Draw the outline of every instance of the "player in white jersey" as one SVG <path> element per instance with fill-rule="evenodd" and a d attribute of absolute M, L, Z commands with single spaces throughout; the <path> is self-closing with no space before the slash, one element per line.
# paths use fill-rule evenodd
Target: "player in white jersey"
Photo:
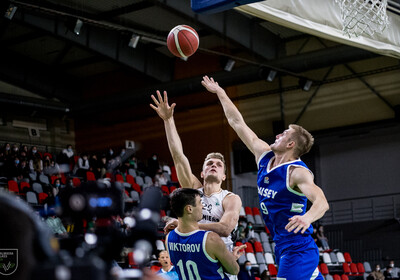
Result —
<path fill-rule="evenodd" d="M 224 191 L 221 187 L 222 183 L 226 178 L 226 168 L 223 155 L 219 153 L 212 153 L 208 154 L 204 162 L 201 174 L 203 184 L 192 173 L 191 167 L 188 159 L 183 152 L 183 147 L 175 125 L 173 115 L 176 104 L 169 105 L 166 91 L 162 97 L 160 91 L 157 91 L 157 98 L 151 95 L 155 105 L 151 104 L 150 105 L 164 121 L 165 129 L 169 147 L 177 173 L 180 184 L 183 188 L 190 188 L 199 189 L 203 194 L 202 202 L 203 204 L 203 217 L 205 220 L 199 225 L 200 229 L 213 231 L 217 233 L 222 237 L 225 237 L 228 249 L 232 250 L 232 241 L 229 237 L 237 225 L 242 204 L 240 197 L 230 192 Z M 165 231 L 173 230 L 177 225 L 177 220 L 172 220 L 166 226 Z"/>

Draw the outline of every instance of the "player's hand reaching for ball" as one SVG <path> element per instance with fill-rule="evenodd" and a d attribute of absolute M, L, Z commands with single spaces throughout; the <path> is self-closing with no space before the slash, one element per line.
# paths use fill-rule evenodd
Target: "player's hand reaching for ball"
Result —
<path fill-rule="evenodd" d="M 307 218 L 307 216 L 305 215 L 301 216 L 297 215 L 290 218 L 289 217 L 289 222 L 285 227 L 285 228 L 288 232 L 292 232 L 292 231 L 296 234 L 300 231 L 302 235 L 308 229 L 311 223 Z"/>
<path fill-rule="evenodd" d="M 150 96 L 153 100 L 155 105 L 151 104 L 150 105 L 151 108 L 155 110 L 160 117 L 164 120 L 167 120 L 173 116 L 174 110 L 176 104 L 174 103 L 170 106 L 168 102 L 167 92 L 165 91 L 163 92 L 164 96 L 164 99 L 161 95 L 160 91 L 156 91 L 158 99 L 152 95 Z"/>
<path fill-rule="evenodd" d="M 213 93 L 217 93 L 218 90 L 223 89 L 219 86 L 218 82 L 214 81 L 214 79 L 212 78 L 207 77 L 209 76 L 204 76 L 202 81 L 201 83 L 209 92 Z"/>

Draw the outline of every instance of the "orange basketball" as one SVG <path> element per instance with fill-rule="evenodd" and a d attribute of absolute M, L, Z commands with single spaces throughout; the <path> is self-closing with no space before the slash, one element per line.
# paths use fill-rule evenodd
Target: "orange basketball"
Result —
<path fill-rule="evenodd" d="M 171 30 L 168 35 L 167 40 L 167 46 L 170 52 L 174 55 L 178 57 L 186 58 L 192 55 L 197 51 L 199 44 L 199 37 L 196 31 L 191 27 L 187 25 L 178 25 Z"/>

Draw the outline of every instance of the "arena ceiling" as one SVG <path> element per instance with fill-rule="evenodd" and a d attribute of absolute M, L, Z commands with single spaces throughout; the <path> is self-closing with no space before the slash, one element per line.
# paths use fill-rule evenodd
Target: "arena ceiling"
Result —
<path fill-rule="evenodd" d="M 39 0 L 31 1 L 16 1 L 4 1 L 0 7 L 4 12 L 12 6 L 17 8 L 11 19 L 1 17 L 0 38 L 1 59 L 0 70 L 0 103 L 2 111 L 15 110 L 31 112 L 42 112 L 79 118 L 98 116 L 107 111 L 119 112 L 125 108 L 147 108 L 134 110 L 128 115 L 115 115 L 112 121 L 144 118 L 152 111 L 148 109 L 149 95 L 157 89 L 168 89 L 170 97 L 186 96 L 202 90 L 200 83 L 204 71 L 191 71 L 177 76 L 177 67 L 196 68 L 201 61 L 219 61 L 221 65 L 210 67 L 213 76 L 224 86 L 240 85 L 265 78 L 265 72 L 275 68 L 280 74 L 307 79 L 305 71 L 366 59 L 379 55 L 345 45 L 329 44 L 315 50 L 288 55 L 282 51 L 282 46 L 295 40 L 303 40 L 305 45 L 312 36 L 252 17 L 234 10 L 211 15 L 198 15 L 191 10 L 189 0 Z M 170 29 L 179 24 L 189 24 L 198 31 L 200 38 L 200 47 L 197 53 L 186 61 L 174 57 L 168 52 L 165 41 Z M 113 91 L 113 83 L 120 81 L 116 76 L 134 77 L 131 82 Z M 96 84 L 104 85 L 113 94 L 84 94 L 96 91 Z M 229 72 L 222 69 L 229 58 L 235 60 L 235 67 Z M 207 106 L 209 99 L 190 103 L 189 107 Z M 133 36 L 141 36 L 135 49 L 128 45 Z M 78 19 L 82 22 L 79 35 L 75 34 L 74 29 Z M 394 3 L 400 4 L 400 0 L 390 0 Z"/>

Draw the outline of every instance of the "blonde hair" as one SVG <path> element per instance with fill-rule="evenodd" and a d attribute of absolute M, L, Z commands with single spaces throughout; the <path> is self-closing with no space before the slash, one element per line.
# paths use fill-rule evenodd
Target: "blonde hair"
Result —
<path fill-rule="evenodd" d="M 222 161 L 224 165 L 224 172 L 226 172 L 226 165 L 224 157 L 221 153 L 215 152 L 211 152 L 213 153 L 209 153 L 206 157 L 204 161 L 204 163 L 209 160 L 210 159 L 215 158 L 213 159 L 218 159 Z M 203 170 L 204 168 L 204 164 L 203 165 Z"/>
<path fill-rule="evenodd" d="M 294 130 L 294 132 L 291 136 L 291 140 L 292 140 L 296 143 L 294 152 L 296 157 L 299 157 L 309 152 L 314 142 L 314 138 L 313 137 L 307 130 L 300 126 L 295 124 L 290 124 L 289 127 L 290 128 Z"/>

